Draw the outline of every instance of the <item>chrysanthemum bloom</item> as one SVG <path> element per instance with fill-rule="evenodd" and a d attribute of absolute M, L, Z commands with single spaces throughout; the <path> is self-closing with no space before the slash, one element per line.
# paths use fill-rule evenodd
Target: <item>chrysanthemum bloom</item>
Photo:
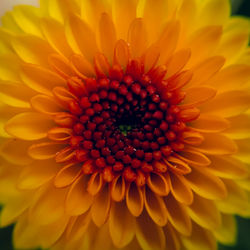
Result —
<path fill-rule="evenodd" d="M 16 248 L 26 249 L 38 247 L 63 250 L 136 249 L 189 249 L 193 250 L 216 249 L 216 243 L 234 244 L 236 231 L 234 215 L 250 216 L 249 198 L 250 190 L 249 166 L 250 138 L 250 55 L 248 46 L 249 21 L 240 17 L 230 17 L 230 6 L 228 0 L 147 0 L 143 1 L 129 0 L 41 0 L 41 7 L 19 6 L 2 18 L 0 50 L 1 147 L 0 200 L 4 206 L 1 215 L 1 226 L 15 223 L 13 241 Z"/>

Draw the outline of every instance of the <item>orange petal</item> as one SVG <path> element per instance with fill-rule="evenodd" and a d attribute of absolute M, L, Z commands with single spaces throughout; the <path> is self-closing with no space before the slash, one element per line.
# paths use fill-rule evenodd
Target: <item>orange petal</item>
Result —
<path fill-rule="evenodd" d="M 153 192 L 160 196 L 166 196 L 169 192 L 169 185 L 166 178 L 162 174 L 158 173 L 152 173 L 148 176 L 147 180 L 147 184 L 148 186 L 151 190 Z"/>
<path fill-rule="evenodd" d="M 96 226 L 101 227 L 106 221 L 109 215 L 110 209 L 111 199 L 110 195 L 110 191 L 108 186 L 107 183 L 95 197 L 90 211 L 91 211 L 92 219 Z"/>
<path fill-rule="evenodd" d="M 0 153 L 1 157 L 2 157 L 9 162 L 10 162 L 17 165 L 25 165 L 29 164 L 33 161 L 29 156 L 27 152 L 31 144 L 31 142 L 26 142 L 21 140 L 13 139 L 8 139 L 5 141 L 1 142 Z"/>
<path fill-rule="evenodd" d="M 34 159 L 43 160 L 53 158 L 57 155 L 56 154 L 66 147 L 66 145 L 54 142 L 48 141 L 50 142 L 45 142 L 37 144 L 33 144 L 28 150 L 28 154 Z"/>
<path fill-rule="evenodd" d="M 250 103 L 250 94 L 246 91 L 233 90 L 233 91 L 224 92 L 220 94 L 219 94 L 212 100 L 211 100 L 205 104 L 201 107 L 201 111 L 207 113 L 224 117 L 232 117 L 240 114 L 244 112 L 248 109 L 249 109 Z"/>
<path fill-rule="evenodd" d="M 143 19 L 141 18 L 137 18 L 133 20 L 133 21 L 130 25 L 128 32 L 128 42 L 130 45 L 131 53 L 133 58 L 136 58 L 141 56 L 146 49 L 147 43 L 147 36 L 143 21 Z"/>
<path fill-rule="evenodd" d="M 208 199 L 220 199 L 225 198 L 227 194 L 227 190 L 222 180 L 214 175 L 210 173 L 204 168 L 201 169 L 197 167 L 193 167 L 191 173 L 187 175 L 185 175 L 185 177 L 193 191 L 195 192 L 199 195 Z"/>
<path fill-rule="evenodd" d="M 145 209 L 141 216 L 136 219 L 136 237 L 142 249 L 151 249 L 160 250 L 165 248 L 166 242 L 164 233 L 162 227 L 161 227 L 156 224 L 152 220 L 146 212 Z"/>
<path fill-rule="evenodd" d="M 189 84 L 192 85 L 198 85 L 206 83 L 211 78 L 221 69 L 225 62 L 225 58 L 221 56 L 214 56 L 207 59 L 206 59 L 197 65 L 192 69 L 194 73 L 193 72 L 193 77 Z"/>
<path fill-rule="evenodd" d="M 118 175 L 112 182 L 111 187 L 111 196 L 114 201 L 119 202 L 124 199 L 126 188 L 125 185 L 125 181 L 123 177 Z"/>
<path fill-rule="evenodd" d="M 167 72 L 166 76 L 169 77 L 170 77 L 179 72 L 183 69 L 190 58 L 191 54 L 191 50 L 189 49 L 182 49 L 173 54 L 167 62 L 166 64 L 167 68 Z"/>
<path fill-rule="evenodd" d="M 143 58 L 144 70 L 147 74 L 151 69 L 153 69 L 157 63 L 159 59 L 160 53 L 160 51 L 158 47 L 154 45 L 151 45 L 146 51 L 142 58 Z"/>
<path fill-rule="evenodd" d="M 35 140 L 43 138 L 47 136 L 47 132 L 51 127 L 53 123 L 52 122 L 51 118 L 46 115 L 41 114 L 33 112 L 29 112 L 25 113 L 22 113 L 15 116 L 8 121 L 5 126 L 5 130 L 11 135 L 17 138 L 25 140 Z"/>
<path fill-rule="evenodd" d="M 170 195 L 169 195 L 163 199 L 165 199 L 165 201 L 167 210 L 168 218 L 172 226 L 180 233 L 187 236 L 191 234 L 192 229 L 192 225 L 191 220 L 187 212 L 187 210 L 185 206 L 177 201 Z"/>
<path fill-rule="evenodd" d="M 240 160 L 241 160 L 246 163 L 250 163 L 250 160 L 249 155 L 250 149 L 249 138 L 245 139 L 237 140 L 236 142 L 238 147 L 238 151 L 236 155 L 236 157 Z"/>
<path fill-rule="evenodd" d="M 126 203 L 129 210 L 133 216 L 137 217 L 142 213 L 144 204 L 143 195 L 141 188 L 136 185 L 136 184 L 132 182 L 128 187 L 126 191 Z"/>
<path fill-rule="evenodd" d="M 212 163 L 211 164 L 207 169 L 209 171 L 217 176 L 224 178 L 234 179 L 237 178 L 242 178 L 246 177 L 247 173 L 247 169 L 243 162 L 240 161 L 234 158 L 227 156 L 211 156 L 210 159 Z"/>
<path fill-rule="evenodd" d="M 32 89 L 36 91 L 44 94 L 50 96 L 52 96 L 51 90 L 54 88 L 52 87 L 66 85 L 66 81 L 55 73 L 51 71 L 36 65 L 28 64 L 23 64 L 22 69 L 21 76 L 25 84 Z"/>
<path fill-rule="evenodd" d="M 53 89 L 53 93 L 54 95 L 60 103 L 62 105 L 66 108 L 64 109 L 68 109 L 68 106 L 69 102 L 73 100 L 77 100 L 77 97 L 75 96 L 69 91 L 63 87 L 56 87 Z"/>
<path fill-rule="evenodd" d="M 71 76 L 75 75 L 69 61 L 63 57 L 57 54 L 53 54 L 49 56 L 48 61 L 52 69 L 53 67 L 54 71 L 66 80 Z"/>
<path fill-rule="evenodd" d="M 54 177 L 58 170 L 61 167 L 54 163 L 54 161 L 47 160 L 45 161 L 38 161 L 34 162 L 23 169 L 19 177 L 18 182 L 18 188 L 23 189 L 35 189 L 41 186 L 47 182 Z"/>
<path fill-rule="evenodd" d="M 220 213 L 217 208 L 214 202 L 215 201 L 208 200 L 197 195 L 196 196 L 195 194 L 194 199 L 192 204 L 188 206 L 188 213 L 192 219 L 194 221 L 202 227 L 212 230 L 219 228 L 219 227 L 221 223 L 221 218 Z"/>
<path fill-rule="evenodd" d="M 61 168 L 63 169 L 59 170 L 54 179 L 54 183 L 55 187 L 60 188 L 68 186 L 74 182 L 77 178 L 80 175 L 82 166 L 78 164 L 72 163 L 71 163 Z"/>
<path fill-rule="evenodd" d="M 237 227 L 235 218 L 233 215 L 229 215 L 221 213 L 221 225 L 219 229 L 213 230 L 213 233 L 216 238 L 219 242 L 223 244 L 230 245 L 235 244 L 236 240 L 237 232 Z"/>
<path fill-rule="evenodd" d="M 54 115 L 58 113 L 59 112 L 63 111 L 62 108 L 52 97 L 43 95 L 35 95 L 31 100 L 31 104 L 33 108 L 42 113 L 50 115 Z"/>
<path fill-rule="evenodd" d="M 167 245 L 168 249 L 171 249 L 180 250 L 180 241 L 177 235 L 178 235 L 178 231 L 177 233 L 173 228 L 173 227 L 169 222 L 164 228 L 164 230 L 165 236 L 167 240 Z"/>
<path fill-rule="evenodd" d="M 126 205 L 125 202 L 113 202 L 111 208 L 109 220 L 109 227 L 110 235 L 112 239 L 114 246 L 117 247 L 121 248 L 125 246 L 131 242 L 134 237 L 135 231 L 135 220 L 128 210 Z"/>
<path fill-rule="evenodd" d="M 216 241 L 211 232 L 201 227 L 194 223 L 193 222 L 192 228 L 192 232 L 191 236 L 183 237 L 181 238 L 183 246 L 187 249 L 198 250 L 216 250 L 217 248 L 217 246 Z"/>
<path fill-rule="evenodd" d="M 123 69 L 126 69 L 130 57 L 130 53 L 128 45 L 124 40 L 118 40 L 116 43 L 115 47 L 114 52 L 113 64 L 117 64 L 123 67 Z"/>
<path fill-rule="evenodd" d="M 60 142 L 65 142 L 69 140 L 72 135 L 73 132 L 72 129 L 68 128 L 60 127 L 55 127 L 51 129 L 48 132 L 48 138 L 55 141 Z"/>
<path fill-rule="evenodd" d="M 225 132 L 230 138 L 235 139 L 241 139 L 248 138 L 250 134 L 250 129 L 249 131 L 250 125 L 250 115 L 248 114 L 242 114 L 237 116 L 229 118 L 228 121 L 230 122 L 230 126 Z"/>
<path fill-rule="evenodd" d="M 166 207 L 162 197 L 152 192 L 150 189 L 146 188 L 145 187 L 144 193 L 145 207 L 148 213 L 151 218 L 157 225 L 162 226 L 166 225 L 168 217 L 167 219 L 167 216 Z"/>
<path fill-rule="evenodd" d="M 67 190 L 65 189 L 59 189 L 54 187 L 51 182 L 49 182 L 41 187 L 37 192 L 34 198 L 33 199 L 32 204 L 29 210 L 29 215 L 30 221 L 34 222 L 35 224 L 42 225 L 47 225 L 56 221 L 60 219 L 65 216 L 64 207 L 64 202 Z"/>
<path fill-rule="evenodd" d="M 88 193 L 87 191 L 87 187 L 88 177 L 86 176 L 80 176 L 73 184 L 70 189 L 67 195 L 65 202 L 65 208 L 67 213 L 74 216 L 79 215 L 84 213 L 88 210 L 91 205 L 93 201 L 93 196 Z"/>
<path fill-rule="evenodd" d="M 88 187 L 87 189 L 90 194 L 94 196 L 94 195 L 98 194 L 101 189 L 103 185 L 103 178 L 102 174 L 101 174 L 97 172 L 93 174 L 92 174 L 88 183 Z"/>
<path fill-rule="evenodd" d="M 99 40 L 100 46 L 102 50 L 103 54 L 105 54 L 111 63 L 112 56 L 113 58 L 113 53 L 115 45 L 116 39 L 116 32 L 114 24 L 110 16 L 106 13 L 102 13 L 99 23 Z"/>
<path fill-rule="evenodd" d="M 129 28 L 130 23 L 136 18 L 136 14 L 137 0 L 130 1 L 124 0 L 114 0 L 112 3 L 112 9 L 113 19 L 116 27 L 117 33 L 117 38 L 120 39 L 126 39 L 127 37 L 127 32 Z"/>
<path fill-rule="evenodd" d="M 70 147 L 65 147 L 65 148 L 58 152 L 57 153 L 55 159 L 57 163 L 60 163 L 72 160 L 75 156 L 75 150 L 73 149 L 69 146 Z"/>
<path fill-rule="evenodd" d="M 191 121 L 190 125 L 192 128 L 193 129 L 200 132 L 209 133 L 221 132 L 225 130 L 230 127 L 230 123 L 227 119 L 221 118 L 223 117 L 213 115 L 205 114 L 200 114 L 200 115 L 196 120 L 192 121 Z"/>
<path fill-rule="evenodd" d="M 199 146 L 195 148 L 196 150 L 201 152 L 205 154 L 212 155 L 226 155 L 236 153 L 238 148 L 237 149 L 237 144 L 232 140 L 226 136 L 219 134 L 203 134 L 204 138 L 204 140 Z"/>
<path fill-rule="evenodd" d="M 169 168 L 172 172 L 178 174 L 182 174 L 180 175 L 186 174 L 191 172 L 191 168 L 183 161 L 175 157 L 171 156 L 170 156 L 166 159 L 164 159 L 164 161 Z"/>
<path fill-rule="evenodd" d="M 198 146 L 199 145 L 204 141 L 204 138 L 201 133 L 194 131 L 187 131 L 182 133 L 182 139 L 181 137 L 182 142 L 186 143 L 184 144 L 194 145 Z"/>
<path fill-rule="evenodd" d="M 203 154 L 199 152 L 194 150 L 187 147 L 185 147 L 182 151 L 175 155 L 178 159 L 179 158 L 184 161 L 191 165 L 200 166 L 206 166 L 210 165 L 211 162 L 209 158 L 208 158 Z"/>
<path fill-rule="evenodd" d="M 83 56 L 74 54 L 71 58 L 71 65 L 74 70 L 78 76 L 82 77 L 84 80 L 87 77 L 93 77 L 95 76 L 95 72 L 92 64 L 86 59 Z"/>
<path fill-rule="evenodd" d="M 192 87 L 194 88 L 189 88 L 185 90 L 186 95 L 182 105 L 180 107 L 187 108 L 199 105 L 215 97 L 216 93 L 216 90 L 212 88 L 208 87 Z"/>
<path fill-rule="evenodd" d="M 171 192 L 174 197 L 178 202 L 188 205 L 192 203 L 193 199 L 193 193 L 188 183 L 185 178 L 181 175 L 170 174 L 169 180 Z"/>
<path fill-rule="evenodd" d="M 110 65 L 105 55 L 100 53 L 96 53 L 98 54 L 95 54 L 94 59 L 95 70 L 98 77 L 102 77 L 104 78 L 109 75 L 110 67 Z"/>
<path fill-rule="evenodd" d="M 76 15 L 74 14 L 70 14 L 69 18 L 69 22 L 72 33 L 77 44 L 82 53 L 86 58 L 87 60 L 92 61 L 95 54 L 98 51 L 94 32 L 91 29 L 88 24 Z"/>

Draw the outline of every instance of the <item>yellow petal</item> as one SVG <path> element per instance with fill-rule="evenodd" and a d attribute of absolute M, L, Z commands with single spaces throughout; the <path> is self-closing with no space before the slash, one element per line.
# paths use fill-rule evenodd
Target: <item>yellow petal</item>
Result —
<path fill-rule="evenodd" d="M 33 108 L 42 113 L 49 115 L 54 115 L 58 113 L 58 112 L 62 112 L 63 110 L 62 108 L 52 97 L 43 95 L 35 95 L 31 100 L 31 104 Z"/>
<path fill-rule="evenodd" d="M 130 183 L 126 191 L 126 203 L 129 210 L 133 216 L 137 217 L 141 214 L 143 210 L 144 202 L 143 193 L 140 187 L 133 183 Z"/>
<path fill-rule="evenodd" d="M 180 175 L 171 174 L 170 178 L 169 179 L 171 192 L 174 197 L 178 202 L 188 205 L 192 203 L 193 199 L 193 193 L 188 183 L 184 177 Z"/>
<path fill-rule="evenodd" d="M 152 173 L 148 176 L 147 180 L 147 184 L 149 188 L 150 188 L 152 192 L 156 193 L 158 195 L 162 196 L 166 196 L 169 192 L 170 189 L 166 177 L 159 173 Z"/>
<path fill-rule="evenodd" d="M 170 195 L 169 194 L 166 198 L 165 196 L 165 201 L 167 210 L 168 218 L 172 226 L 180 233 L 187 236 L 191 234 L 192 229 L 192 225 L 191 220 L 187 212 L 187 210 L 185 206 L 177 201 Z"/>
<path fill-rule="evenodd" d="M 173 156 L 170 156 L 165 160 L 164 161 L 171 171 L 172 172 L 176 174 L 180 174 L 181 175 L 186 174 L 191 172 L 191 169 L 188 164 L 183 161 L 180 159 Z"/>
<path fill-rule="evenodd" d="M 48 132 L 48 138 L 55 141 L 63 143 L 64 142 L 66 143 L 71 138 L 73 131 L 72 129 L 63 127 L 55 127 L 51 129 Z"/>
<path fill-rule="evenodd" d="M 102 189 L 103 185 L 103 175 L 101 173 L 95 172 L 97 173 L 92 174 L 88 183 L 88 187 L 87 189 L 90 194 L 94 196 L 94 195 L 98 194 L 101 189 Z"/>
<path fill-rule="evenodd" d="M 6 55 L 1 55 L 0 58 L 0 79 L 8 81 L 15 81 L 20 82 L 20 72 L 19 74 L 21 61 L 15 54 L 8 54 Z"/>
<path fill-rule="evenodd" d="M 23 189 L 35 189 L 41 186 L 53 178 L 58 171 L 60 167 L 52 160 L 47 160 L 45 161 L 36 161 L 24 168 L 21 173 L 18 180 L 18 188 Z"/>
<path fill-rule="evenodd" d="M 200 12 L 198 18 L 199 21 L 200 19 L 199 25 L 203 26 L 206 25 L 223 25 L 229 19 L 230 13 L 230 3 L 226 0 L 219 0 L 221 1 L 213 0 L 208 0 L 204 1 L 203 7 Z"/>
<path fill-rule="evenodd" d="M 141 18 L 136 18 L 131 24 L 128 31 L 128 42 L 130 45 L 131 53 L 132 57 L 136 58 L 141 56 L 145 50 L 147 45 L 147 36 L 143 21 L 143 19 Z"/>
<path fill-rule="evenodd" d="M 236 155 L 236 159 L 237 158 L 241 160 L 246 163 L 250 163 L 249 153 L 250 147 L 249 141 L 250 141 L 248 137 L 247 139 L 243 139 L 239 140 L 236 141 L 238 147 L 238 151 Z"/>
<path fill-rule="evenodd" d="M 35 195 L 35 196 L 32 201 L 32 204 L 29 210 L 29 217 L 30 221 L 34 222 L 34 224 L 41 225 L 49 225 L 49 224 L 61 219 L 64 216 L 66 216 L 64 210 L 64 202 L 66 195 L 66 189 L 61 189 L 55 188 L 51 182 L 50 182 L 46 184 L 45 184 L 39 189 Z"/>
<path fill-rule="evenodd" d="M 116 27 L 117 33 L 117 38 L 120 39 L 126 39 L 127 37 L 127 33 L 129 26 L 132 21 L 136 16 L 136 9 L 138 0 L 128 0 L 130 1 L 124 0 L 115 0 L 113 1 L 112 2 L 112 9 L 113 19 Z"/>
<path fill-rule="evenodd" d="M 29 101 L 31 97 L 36 93 L 31 90 L 31 89 L 24 85 L 20 83 L 16 82 L 2 81 L 0 79 L 0 89 L 1 87 L 0 94 L 0 98 L 2 102 L 8 105 L 15 107 L 26 108 L 30 108 L 30 104 Z"/>
<path fill-rule="evenodd" d="M 135 220 L 128 210 L 126 205 L 125 202 L 113 202 L 111 208 L 109 220 L 109 227 L 110 235 L 112 239 L 114 246 L 117 247 L 121 248 L 125 246 L 131 242 L 134 237 L 135 233 Z"/>
<path fill-rule="evenodd" d="M 24 83 L 32 89 L 38 92 L 42 93 L 46 95 L 52 96 L 51 90 L 56 86 L 64 86 L 66 85 L 66 81 L 55 73 L 42 67 L 36 65 L 28 64 L 24 64 L 22 67 L 22 71 L 21 75 L 24 82 Z"/>
<path fill-rule="evenodd" d="M 1 157 L 2 157 L 6 160 L 14 164 L 21 165 L 25 165 L 29 164 L 33 161 L 29 156 L 27 152 L 31 144 L 30 142 L 26 142 L 21 140 L 11 139 L 6 139 L 8 140 L 4 141 L 1 143 L 0 152 Z"/>
<path fill-rule="evenodd" d="M 55 20 L 51 18 L 45 18 L 41 19 L 41 26 L 44 34 L 47 40 L 53 49 L 62 55 L 68 58 L 72 55 L 73 52 L 68 43 L 65 34 L 64 27 L 62 24 Z"/>
<path fill-rule="evenodd" d="M 196 147 L 197 151 L 199 151 L 205 154 L 212 155 L 227 155 L 231 154 L 236 153 L 238 148 L 236 143 L 232 140 L 226 136 L 219 134 L 203 134 L 204 138 L 204 140 L 200 145 Z"/>
<path fill-rule="evenodd" d="M 237 116 L 229 118 L 228 121 L 230 122 L 230 126 L 226 131 L 225 129 L 224 133 L 228 134 L 226 135 L 233 139 L 241 139 L 248 138 L 250 134 L 250 115 L 248 114 L 242 114 Z"/>
<path fill-rule="evenodd" d="M 217 229 L 213 231 L 213 233 L 217 240 L 221 243 L 227 245 L 233 245 L 236 241 L 236 235 L 237 229 L 235 217 L 231 215 L 223 214 L 222 212 L 221 216 L 221 220 L 222 222 L 220 228 Z"/>
<path fill-rule="evenodd" d="M 192 128 L 193 129 L 200 132 L 208 133 L 212 133 L 221 132 L 229 128 L 230 127 L 230 123 L 229 120 L 222 118 L 223 117 L 207 114 L 201 114 L 198 118 L 190 123 L 190 125 Z"/>
<path fill-rule="evenodd" d="M 14 247 L 18 249 L 27 249 L 40 247 L 45 249 L 48 248 L 56 242 L 60 237 L 63 233 L 66 227 L 68 222 L 68 216 L 63 217 L 56 221 L 50 224 L 46 225 L 39 225 L 29 221 L 28 217 L 26 212 L 19 220 L 16 225 L 14 229 L 14 234 L 13 238 Z"/>
<path fill-rule="evenodd" d="M 209 114 L 218 115 L 226 118 L 228 117 L 232 117 L 238 115 L 242 113 L 248 109 L 250 105 L 250 94 L 246 91 L 233 90 L 231 91 L 225 92 L 217 95 L 216 97 L 205 104 L 201 107 L 201 111 Z"/>
<path fill-rule="evenodd" d="M 12 13 L 14 19 L 17 24 L 25 33 L 37 36 L 41 38 L 43 38 L 43 35 L 40 28 L 40 20 L 39 20 L 41 15 L 39 9 L 35 7 L 26 5 L 20 5 L 14 7 Z"/>
<path fill-rule="evenodd" d="M 222 180 L 210 173 L 204 168 L 201 169 L 197 167 L 193 167 L 191 173 L 187 175 L 185 175 L 185 177 L 193 191 L 197 193 L 199 195 L 207 199 L 220 199 L 225 198 L 227 194 L 227 190 Z"/>
<path fill-rule="evenodd" d="M 88 177 L 86 176 L 80 176 L 74 183 L 71 187 L 67 195 L 65 203 L 65 208 L 67 213 L 71 215 L 79 215 L 84 213 L 88 210 L 91 205 L 93 201 L 93 196 L 88 193 L 87 190 L 87 185 Z"/>
<path fill-rule="evenodd" d="M 60 188 L 68 186 L 74 182 L 77 178 L 80 175 L 82 166 L 78 164 L 73 163 L 69 163 L 60 170 L 56 175 L 54 179 L 54 183 L 55 187 Z"/>
<path fill-rule="evenodd" d="M 42 65 L 45 67 L 48 67 L 48 55 L 54 52 L 52 48 L 48 45 L 48 43 L 41 39 L 37 37 L 29 35 L 25 35 L 21 36 L 18 36 L 12 39 L 12 45 L 15 51 L 20 58 L 27 63 Z"/>
<path fill-rule="evenodd" d="M 87 23 L 74 14 L 71 14 L 69 18 L 70 27 L 75 40 L 80 50 L 87 60 L 92 61 L 95 54 L 98 51 L 96 43 L 95 35 Z"/>
<path fill-rule="evenodd" d="M 151 218 L 157 225 L 162 226 L 166 225 L 167 221 L 167 215 L 166 206 L 164 202 L 163 198 L 156 194 L 152 192 L 149 188 L 145 188 L 144 193 L 145 207 L 148 213 Z"/>
<path fill-rule="evenodd" d="M 223 181 L 225 184 L 228 191 L 228 194 L 226 198 L 220 201 L 217 201 L 217 204 L 220 211 L 227 214 L 233 214 L 237 213 L 240 214 L 245 212 L 248 208 L 248 200 L 247 193 L 237 184 L 232 180 L 224 179 Z"/>
<path fill-rule="evenodd" d="M 191 54 L 191 50 L 189 49 L 182 49 L 173 54 L 167 62 L 166 64 L 167 68 L 167 77 L 171 77 L 173 75 L 177 73 L 183 69 L 190 58 Z"/>
<path fill-rule="evenodd" d="M 186 249 L 199 250 L 215 250 L 217 249 L 217 245 L 215 240 L 211 232 L 201 227 L 194 223 L 193 222 L 192 231 L 192 235 L 187 237 L 182 237 L 182 242 L 184 246 Z"/>
<path fill-rule="evenodd" d="M 106 184 L 99 192 L 95 197 L 93 203 L 91 207 L 91 214 L 93 222 L 97 225 L 95 226 L 101 227 L 106 221 L 109 215 L 110 209 L 111 200 L 109 186 Z"/>
<path fill-rule="evenodd" d="M 125 185 L 125 181 L 123 177 L 118 175 L 112 182 L 111 187 L 111 196 L 114 201 L 119 202 L 124 199 L 126 189 Z"/>
<path fill-rule="evenodd" d="M 220 213 L 217 208 L 214 202 L 214 201 L 209 200 L 201 197 L 195 194 L 194 198 L 193 203 L 187 207 L 188 211 L 188 213 L 192 219 L 194 221 L 199 225 L 207 229 L 213 230 L 219 228 L 221 221 Z"/>
<path fill-rule="evenodd" d="M 99 40 L 100 46 L 102 50 L 103 54 L 105 54 L 109 61 L 111 62 L 111 61 L 113 57 L 114 49 L 116 41 L 116 32 L 114 24 L 111 18 L 107 13 L 103 13 L 101 16 L 99 23 Z"/>
<path fill-rule="evenodd" d="M 217 176 L 224 178 L 235 179 L 237 178 L 238 179 L 246 177 L 247 173 L 247 169 L 243 162 L 240 161 L 234 158 L 227 156 L 211 156 L 210 159 L 212 163 L 211 164 L 207 169 L 210 172 L 216 175 Z"/>
<path fill-rule="evenodd" d="M 45 115 L 37 113 L 28 112 L 26 113 L 22 113 L 15 116 L 8 121 L 5 126 L 6 131 L 11 135 L 17 138 L 25 140 L 35 140 L 43 138 L 47 136 L 47 132 L 51 127 L 53 123 L 52 122 L 51 118 Z"/>
<path fill-rule="evenodd" d="M 212 88 L 203 86 L 205 87 L 197 87 L 189 88 L 185 90 L 186 95 L 182 105 L 180 107 L 187 108 L 199 105 L 215 97 L 216 93 L 216 90 Z"/>
<path fill-rule="evenodd" d="M 2 25 L 4 28 L 12 33 L 18 34 L 22 34 L 23 32 L 17 24 L 13 17 L 12 12 L 9 11 L 5 13 L 1 18 Z"/>
<path fill-rule="evenodd" d="M 42 160 L 53 158 L 57 155 L 56 154 L 66 147 L 66 145 L 54 142 L 48 141 L 50 142 L 43 142 L 38 144 L 34 144 L 28 148 L 28 153 L 33 159 Z"/>
<path fill-rule="evenodd" d="M 166 242 L 164 233 L 162 227 L 160 227 L 152 221 L 152 220 L 146 212 L 145 209 L 141 216 L 136 219 L 136 237 L 142 249 L 149 249 L 160 250 L 165 248 Z"/>

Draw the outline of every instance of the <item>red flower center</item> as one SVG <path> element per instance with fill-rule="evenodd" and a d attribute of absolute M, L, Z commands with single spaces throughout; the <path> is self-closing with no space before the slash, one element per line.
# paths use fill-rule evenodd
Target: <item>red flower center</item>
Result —
<path fill-rule="evenodd" d="M 146 177 L 151 172 L 165 172 L 167 167 L 162 162 L 163 158 L 183 149 L 184 145 L 181 140 L 182 134 L 186 129 L 185 122 L 180 115 L 181 111 L 177 104 L 183 100 L 185 95 L 178 89 L 170 88 L 171 83 L 163 80 L 163 78 L 156 78 L 160 75 L 157 68 L 149 74 L 136 74 L 132 66 L 132 73 L 127 70 L 126 75 L 121 75 L 117 78 L 117 69 L 110 70 L 110 77 L 101 77 L 97 79 L 87 78 L 83 80 L 78 78 L 71 78 L 68 82 L 68 86 L 71 93 L 77 96 L 77 100 L 70 101 L 69 106 L 69 111 L 74 118 L 74 122 L 72 126 L 73 132 L 70 141 L 70 146 L 75 152 L 76 161 L 83 164 L 83 170 L 85 174 L 91 174 L 97 171 L 103 171 L 103 176 L 105 181 L 110 182 L 118 174 L 122 174 L 126 181 L 130 182 L 136 181 L 138 185 L 144 185 Z"/>

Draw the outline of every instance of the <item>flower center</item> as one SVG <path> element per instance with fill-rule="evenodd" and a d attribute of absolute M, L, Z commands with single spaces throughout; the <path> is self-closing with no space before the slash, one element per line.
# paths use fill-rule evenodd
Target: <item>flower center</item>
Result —
<path fill-rule="evenodd" d="M 106 77 L 98 79 L 89 78 L 82 80 L 75 78 L 71 78 L 68 83 L 69 89 L 78 99 L 69 103 L 69 111 L 75 117 L 75 121 L 72 127 L 73 131 L 70 141 L 70 146 L 75 152 L 75 157 L 78 162 L 83 163 L 83 167 L 85 174 L 89 174 L 99 171 L 104 171 L 104 179 L 109 182 L 113 179 L 116 174 L 122 174 L 127 182 L 137 181 L 139 185 L 144 183 L 146 175 L 153 171 L 165 172 L 167 168 L 162 168 L 163 164 L 159 164 L 164 158 L 170 155 L 174 152 L 182 150 L 184 146 L 180 139 L 183 132 L 186 128 L 185 123 L 179 119 L 180 108 L 176 105 L 184 98 L 180 98 L 181 94 L 177 91 L 164 91 L 151 81 L 150 77 L 142 77 L 138 80 L 131 75 L 127 74 L 119 80 L 110 79 Z"/>

